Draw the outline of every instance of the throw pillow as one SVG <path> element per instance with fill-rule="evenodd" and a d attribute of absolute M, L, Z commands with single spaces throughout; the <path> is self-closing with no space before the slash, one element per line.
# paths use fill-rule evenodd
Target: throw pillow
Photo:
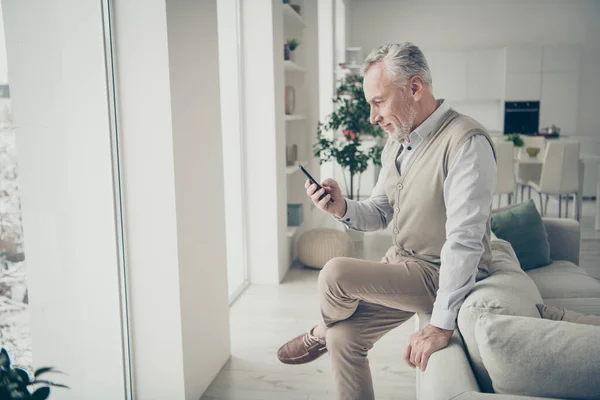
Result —
<path fill-rule="evenodd" d="M 480 316 L 475 327 L 475 334 L 481 357 L 493 383 L 495 393 L 567 399 L 597 399 L 600 392 L 600 333 L 599 327 L 533 318 L 485 313 Z"/>
<path fill-rule="evenodd" d="M 491 220 L 491 229 L 498 238 L 505 240 L 511 244 L 518 258 L 522 269 L 527 270 L 548 265 L 553 261 L 550 258 L 550 246 L 548 240 L 548 236 L 541 217 L 532 200 L 504 210 L 499 210 L 492 213 Z"/>
<path fill-rule="evenodd" d="M 552 306 L 548 306 L 543 304 L 536 304 L 536 306 L 540 312 L 540 316 L 544 319 L 559 321 L 571 322 L 580 324 L 584 324 L 596 326 L 600 326 L 600 316 L 592 315 L 586 315 L 562 308 Z"/>

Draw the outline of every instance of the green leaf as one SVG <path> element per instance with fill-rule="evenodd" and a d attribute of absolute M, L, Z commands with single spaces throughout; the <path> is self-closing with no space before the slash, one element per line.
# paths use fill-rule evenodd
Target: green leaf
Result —
<path fill-rule="evenodd" d="M 62 384 L 58 384 L 50 381 L 44 380 L 35 380 L 31 382 L 32 386 L 34 384 L 45 384 L 51 386 L 64 388 L 71 389 L 67 386 Z"/>
<path fill-rule="evenodd" d="M 18 374 L 20 378 L 23 382 L 26 385 L 30 383 L 30 378 L 28 372 L 20 368 L 15 368 L 16 373 Z"/>
<path fill-rule="evenodd" d="M 10 368 L 10 358 L 5 348 L 1 348 L 3 349 L 0 352 L 0 368 L 5 368 L 3 369 L 9 370 Z"/>
<path fill-rule="evenodd" d="M 61 372 L 57 370 L 56 371 L 54 367 L 41 367 L 34 372 L 34 377 L 36 378 L 41 375 L 49 372 L 58 373 L 60 373 Z"/>
<path fill-rule="evenodd" d="M 31 400 L 43 400 L 49 397 L 50 392 L 50 388 L 48 387 L 42 387 L 38 389 L 31 395 Z"/>
<path fill-rule="evenodd" d="M 30 399 L 30 394 L 26 389 L 17 389 L 9 390 L 8 399 L 13 400 L 26 399 Z"/>

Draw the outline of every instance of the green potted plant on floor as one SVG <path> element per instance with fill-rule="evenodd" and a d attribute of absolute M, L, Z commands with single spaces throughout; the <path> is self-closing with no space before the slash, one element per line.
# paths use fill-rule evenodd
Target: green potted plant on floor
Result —
<path fill-rule="evenodd" d="M 376 166 L 381 166 L 381 152 L 384 146 L 375 140 L 375 144 L 368 146 L 364 144 L 365 139 L 375 139 L 384 136 L 381 127 L 369 123 L 370 107 L 365 98 L 362 84 L 364 79 L 360 76 L 350 75 L 339 82 L 336 95 L 333 99 L 335 106 L 335 111 L 325 118 L 325 122 L 319 122 L 317 130 L 317 141 L 313 147 L 314 153 L 320 160 L 320 164 L 333 160 L 339 164 L 344 172 L 343 177 L 347 198 L 356 199 L 360 190 L 360 175 L 365 172 L 371 162 Z M 355 191 L 355 179 L 358 175 L 358 187 Z M 327 132 L 333 132 L 333 137 L 324 135 Z"/>
<path fill-rule="evenodd" d="M 36 370 L 32 381 L 28 372 L 23 369 L 11 366 L 11 361 L 7 351 L 3 348 L 0 353 L 0 399 L 5 400 L 43 400 L 48 398 L 50 394 L 50 386 L 55 387 L 68 388 L 67 386 L 44 380 L 38 379 L 41 375 L 49 373 L 59 373 L 52 367 L 43 367 Z"/>

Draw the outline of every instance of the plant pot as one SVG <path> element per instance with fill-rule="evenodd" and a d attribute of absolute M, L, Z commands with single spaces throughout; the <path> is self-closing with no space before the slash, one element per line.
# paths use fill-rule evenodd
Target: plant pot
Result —
<path fill-rule="evenodd" d="M 290 51 L 288 46 L 286 45 L 288 44 L 284 44 L 284 60 L 290 60 Z"/>

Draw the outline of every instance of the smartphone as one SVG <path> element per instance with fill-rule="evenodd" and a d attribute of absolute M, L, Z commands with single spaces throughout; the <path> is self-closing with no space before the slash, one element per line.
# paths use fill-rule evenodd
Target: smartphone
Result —
<path fill-rule="evenodd" d="M 317 185 L 317 190 L 319 190 L 323 187 L 305 170 L 305 168 L 298 162 L 297 161 L 297 165 L 300 169 L 307 177 L 311 182 Z M 328 194 L 330 194 L 329 193 L 326 189 L 324 193 L 319 199 L 320 200 Z M 334 202 L 333 198 L 330 198 L 330 202 Z"/>

